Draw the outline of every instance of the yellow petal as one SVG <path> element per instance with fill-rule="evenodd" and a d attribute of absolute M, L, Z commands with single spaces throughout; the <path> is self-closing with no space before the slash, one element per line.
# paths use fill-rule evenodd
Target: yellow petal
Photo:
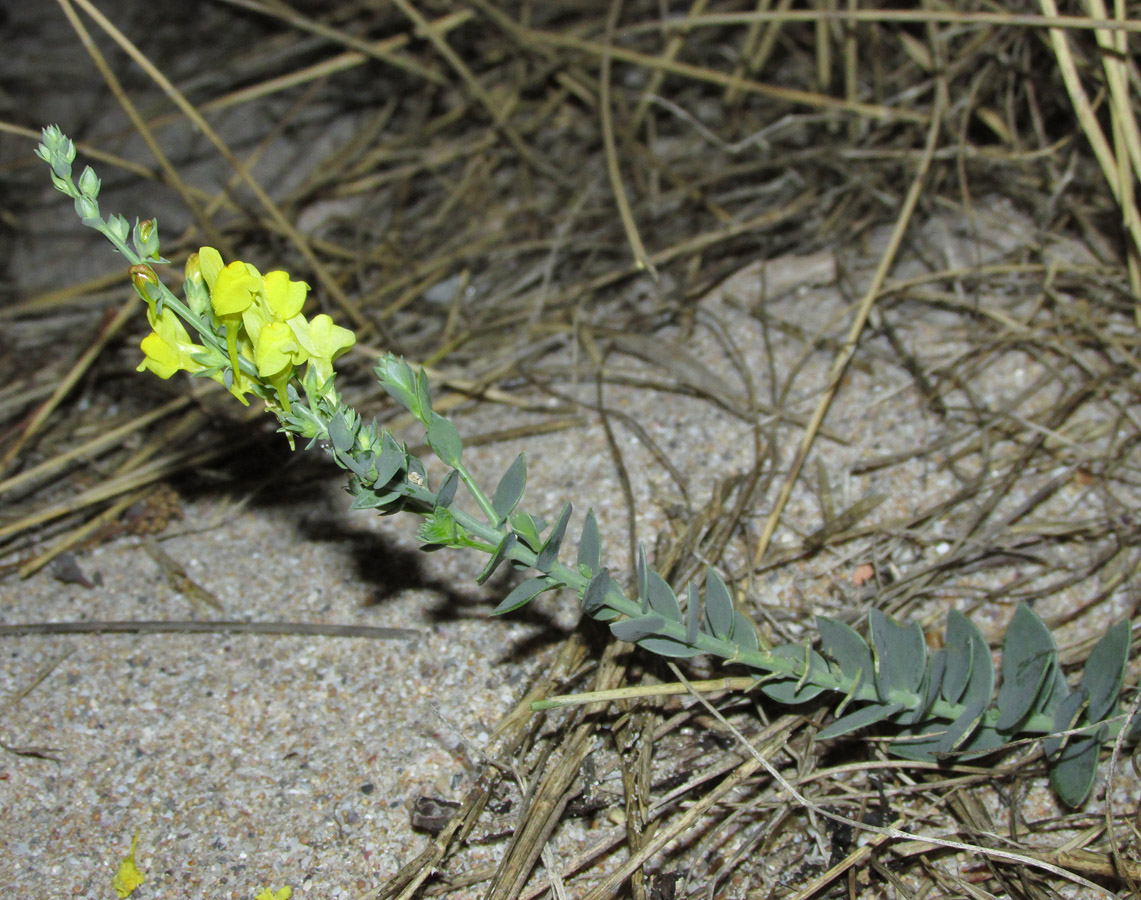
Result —
<path fill-rule="evenodd" d="M 180 360 L 178 351 L 165 342 L 157 333 L 152 332 L 141 342 L 140 346 L 145 356 L 144 361 L 137 367 L 137 371 L 149 370 L 163 380 L 168 379 L 182 368 L 179 364 Z"/>
<path fill-rule="evenodd" d="M 137 867 L 135 861 L 135 855 L 137 847 L 138 837 L 137 831 L 133 838 L 130 852 L 122 861 L 112 882 L 112 888 L 118 893 L 119 899 L 123 900 L 145 881 L 145 876 Z"/>
<path fill-rule="evenodd" d="M 270 322 L 261 329 L 255 348 L 254 360 L 260 377 L 267 378 L 278 374 L 288 367 L 303 363 L 307 355 L 298 342 L 290 328 L 283 322 Z"/>
<path fill-rule="evenodd" d="M 351 331 L 335 324 L 327 314 L 319 314 L 310 322 L 306 322 L 303 317 L 297 316 L 288 323 L 296 335 L 299 342 L 311 357 L 328 359 L 330 363 L 355 343 L 355 334 Z"/>
<path fill-rule="evenodd" d="M 272 271 L 265 276 L 266 301 L 273 314 L 279 319 L 284 321 L 297 315 L 302 309 L 309 287 L 308 283 L 291 280 L 285 271 Z"/>
<path fill-rule="evenodd" d="M 212 290 L 217 279 L 224 266 L 220 253 L 213 247 L 201 247 L 198 252 L 198 266 L 208 287 Z"/>
<path fill-rule="evenodd" d="M 249 307 L 262 287 L 262 279 L 256 275 L 256 269 L 243 262 L 238 261 L 230 264 L 221 270 L 211 290 L 211 299 L 216 316 L 224 316 L 240 313 Z"/>

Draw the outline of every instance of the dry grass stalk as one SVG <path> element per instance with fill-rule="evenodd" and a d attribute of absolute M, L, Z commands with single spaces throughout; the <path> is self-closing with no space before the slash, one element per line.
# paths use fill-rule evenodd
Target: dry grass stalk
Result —
<path fill-rule="evenodd" d="M 802 566 L 805 584 L 824 584 L 832 566 L 914 551 L 922 561 L 878 584 L 875 603 L 903 614 L 933 615 L 932 597 L 982 608 L 1088 586 L 1086 603 L 1057 615 L 1056 624 L 1091 616 L 1138 573 L 1141 532 L 1123 492 L 1137 484 L 1137 333 L 1121 324 L 1136 314 L 1141 226 L 1132 185 L 1141 161 L 1127 40 L 1141 25 L 1090 0 L 1086 16 L 1060 16 L 1052 0 L 1039 0 L 1043 17 L 982 7 L 891 11 L 822 2 L 809 11 L 761 0 L 746 11 L 695 1 L 679 19 L 661 22 L 657 4 L 545 4 L 529 13 L 481 2 L 455 9 L 405 2 L 382 14 L 350 2 L 308 15 L 273 4 L 239 3 L 282 27 L 258 77 L 243 81 L 219 71 L 183 89 L 88 0 L 60 0 L 78 35 L 194 221 L 174 247 L 179 259 L 202 242 L 295 257 L 347 322 L 414 359 L 430 360 L 455 393 L 440 406 L 495 402 L 526 406 L 545 394 L 563 402 L 537 430 L 571 428 L 598 415 L 650 446 L 685 502 L 654 554 L 677 584 L 707 561 L 727 563 L 745 588 Z M 460 864 L 494 791 L 520 777 L 529 809 L 496 868 L 454 882 L 495 897 L 539 897 L 546 888 L 537 863 L 583 789 L 575 780 L 593 742 L 613 730 L 648 750 L 605 760 L 621 773 L 626 824 L 608 828 L 593 846 L 548 862 L 578 896 L 653 895 L 667 875 L 689 871 L 688 887 L 735 882 L 753 896 L 808 897 L 845 877 L 850 894 L 897 882 L 918 893 L 977 894 L 933 844 L 900 841 L 953 830 L 993 854 L 980 797 L 1018 788 L 1032 754 L 990 772 L 957 765 L 939 773 L 870 758 L 842 767 L 808 739 L 804 719 L 785 718 L 761 730 L 750 697 L 722 696 L 716 711 L 764 752 L 759 758 L 719 744 L 703 757 L 676 736 L 681 724 L 714 740 L 723 729 L 697 705 L 608 703 L 558 719 L 532 716 L 528 702 L 579 687 L 590 652 L 577 636 L 499 729 L 498 759 L 484 765 L 454 820 L 372 898 L 411 897 Z M 25 573 L 89 536 L 99 516 L 114 517 L 146 486 L 223 457 L 204 441 L 174 448 L 196 417 L 165 425 L 152 395 L 132 398 L 104 437 L 80 443 L 74 383 L 87 374 L 96 420 L 113 403 L 108 375 L 134 366 L 133 352 L 110 339 L 127 320 L 122 311 L 94 345 L 69 344 L 52 360 L 59 387 L 41 406 L 4 405 L 5 503 L 0 548 Z M 844 328 L 823 322 L 814 335 L 762 302 L 754 310 L 772 343 L 801 348 L 788 372 L 742 373 L 743 392 L 674 356 L 651 374 L 628 365 L 645 336 L 669 325 L 685 340 L 702 326 L 693 301 L 758 257 L 836 248 L 894 220 L 894 239 Z M 826 465 L 817 477 L 824 519 L 788 545 L 771 545 L 818 437 L 833 437 L 825 415 L 847 369 L 897 365 L 900 358 L 944 432 L 912 453 L 864 459 L 851 472 L 892 474 L 920 460 L 941 458 L 959 490 L 920 509 L 897 512 L 836 504 Z M 346 102 L 370 64 L 400 72 L 412 103 L 393 102 L 360 119 L 332 163 L 285 195 L 250 174 L 268 139 L 242 159 L 207 117 L 307 87 L 289 116 L 301 117 L 331 96 Z M 917 218 L 998 193 L 1031 212 L 1048 234 L 1084 239 L 1099 263 L 1068 264 L 1037 253 L 980 265 L 953 259 L 892 283 L 890 269 Z M 608 407 L 607 389 L 620 386 L 701 396 L 754 422 L 753 467 L 727 475 L 702 507 L 684 472 L 641 426 Z M 1070 877 L 1138 877 L 1125 846 L 1079 816 L 1021 825 L 1015 808 L 1006 862 L 1052 866 L 1042 896 Z M 188 184 L 162 136 L 181 117 L 198 127 L 234 174 L 215 195 Z M 802 829 L 821 850 L 838 837 L 817 809 L 860 820 L 886 802 L 899 826 L 818 866 L 789 835 Z M 5 321 L 90 314 L 115 282 L 111 276 L 7 305 Z M 139 102 L 104 60 L 79 11 L 135 62 L 176 110 Z M 979 373 L 1021 354 L 1041 364 L 1042 374 L 1009 402 L 989 403 L 975 388 Z M 908 321 L 929 313 L 955 317 L 957 349 L 941 358 L 909 346 Z M 328 199 L 363 200 L 363 213 L 309 234 L 297 221 Z M 1102 505 L 1082 521 L 1058 520 L 1050 503 L 1077 481 Z M 828 386 L 810 414 L 794 400 L 804 368 L 830 359 Z M 591 688 L 622 691 L 629 664 L 613 646 L 601 657 Z M 1050 827 L 1075 829 L 1088 845 L 1043 849 L 1032 842 Z M 680 788 L 653 789 L 668 774 L 649 750 L 685 756 Z M 636 302 L 628 291 L 642 270 L 658 272 L 670 287 Z M 795 633 L 795 615 L 757 608 L 777 640 Z M 82 150 L 140 178 L 160 173 L 85 144 Z M 1009 868 L 989 863 L 970 875 L 1001 893 Z M 783 861 L 788 883 L 777 884 L 756 861 L 768 854 Z M 591 406 L 563 389 L 584 380 L 600 385 Z M 446 303 L 423 302 L 438 284 L 463 275 Z M 874 599 L 867 591 L 840 598 L 852 617 Z M 337 52 L 316 62 L 306 42 L 316 36 Z M 988 302 L 1005 296 L 1038 297 L 1033 308 Z M 992 569 L 1011 573 L 1000 589 L 977 580 Z M 1115 220 L 1124 221 L 1128 252 L 1118 260 Z M 772 509 L 759 537 L 751 537 L 755 510 Z M 103 483 L 83 483 L 97 453 Z M 128 446 L 131 433 L 142 435 L 147 460 Z M 892 336 L 893 357 L 867 334 Z M 574 367 L 554 355 L 570 346 L 578 353 Z M 1108 107 L 1110 134 L 1099 123 L 1097 101 Z M 791 804 L 781 778 L 809 802 Z M 31 130 L 4 123 L 5 134 L 29 136 Z M 63 518 L 70 532 L 44 529 Z"/>

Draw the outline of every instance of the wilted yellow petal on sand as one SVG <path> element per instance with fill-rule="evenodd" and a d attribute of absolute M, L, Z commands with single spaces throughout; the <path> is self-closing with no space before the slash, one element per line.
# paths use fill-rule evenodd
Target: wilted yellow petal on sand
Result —
<path fill-rule="evenodd" d="M 139 886 L 145 882 L 145 875 L 137 868 L 135 860 L 138 838 L 137 831 L 133 838 L 130 852 L 122 861 L 112 883 L 112 887 L 117 893 L 121 900 L 127 897 Z"/>

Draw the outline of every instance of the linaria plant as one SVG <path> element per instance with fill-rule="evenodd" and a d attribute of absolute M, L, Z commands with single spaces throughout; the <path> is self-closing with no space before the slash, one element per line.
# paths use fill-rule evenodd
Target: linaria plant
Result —
<path fill-rule="evenodd" d="M 156 276 L 153 266 L 162 262 L 156 223 L 101 216 L 98 201 L 100 180 L 90 166 L 73 182 L 74 145 L 57 127 L 47 127 L 36 153 L 50 165 L 54 186 L 73 199 L 82 223 L 102 233 L 129 262 L 131 282 L 146 304 L 151 331 L 143 340 L 140 368 L 166 379 L 181 371 L 219 381 L 244 404 L 250 395 L 263 402 L 291 443 L 299 438 L 326 451 L 347 473 L 353 508 L 421 516 L 418 536 L 427 549 L 470 548 L 490 557 L 477 581 L 484 583 L 504 562 L 535 573 L 509 591 L 493 612 L 496 616 L 518 609 L 545 592 L 565 589 L 577 596 L 585 614 L 608 624 L 614 636 L 663 657 L 684 658 L 705 654 L 746 669 L 763 695 L 784 704 L 805 704 L 828 692 L 835 702 L 832 721 L 816 735 L 822 741 L 875 725 L 888 729 L 892 754 L 922 761 L 978 758 L 1017 738 L 1043 737 L 1053 786 L 1066 804 L 1081 805 L 1091 790 L 1102 745 L 1125 730 L 1128 740 L 1141 735 L 1141 716 L 1125 727 L 1116 713 L 1131 636 L 1127 620 L 1111 626 L 1092 649 L 1079 683 L 1071 688 L 1063 676 L 1054 639 L 1041 618 L 1025 604 L 1018 607 L 1004 639 L 999 693 L 991 652 L 977 625 L 955 610 L 948 614 L 944 647 L 930 653 L 918 623 L 902 624 L 877 609 L 870 610 L 866 637 L 835 618 L 816 616 L 819 644 L 763 646 L 751 621 L 735 607 L 733 595 L 716 569 L 707 568 L 701 585 L 689 583 L 679 596 L 639 553 L 634 596 L 629 596 L 604 564 L 599 530 L 592 511 L 584 517 L 573 563 L 559 557 L 573 514 L 569 501 L 550 524 L 520 508 L 527 479 L 525 455 L 519 454 L 490 494 L 476 482 L 463 462 L 463 442 L 454 424 L 434 409 L 425 372 L 393 354 L 382 355 L 374 371 L 383 389 L 426 429 L 427 444 L 449 470 L 438 484 L 430 485 L 424 463 L 407 446 L 342 402 L 332 364 L 356 339 L 324 314 L 308 319 L 302 312 L 308 286 L 279 270 L 263 275 L 250 263 L 224 260 L 214 248 L 202 247 L 186 264 L 183 300 L 176 297 Z M 461 484 L 479 511 L 472 514 L 456 502 Z"/>

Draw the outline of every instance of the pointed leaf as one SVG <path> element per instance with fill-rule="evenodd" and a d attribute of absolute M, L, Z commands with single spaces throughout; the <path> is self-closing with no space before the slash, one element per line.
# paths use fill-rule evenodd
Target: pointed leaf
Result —
<path fill-rule="evenodd" d="M 755 651 L 759 649 L 759 641 L 755 624 L 738 609 L 734 614 L 734 625 L 731 639 L 745 652 Z"/>
<path fill-rule="evenodd" d="M 436 413 L 432 413 L 428 420 L 427 427 L 427 437 L 428 443 L 435 455 L 448 466 L 457 467 L 462 463 L 462 441 L 456 428 L 450 420 Z"/>
<path fill-rule="evenodd" d="M 1088 721 L 1093 722 L 1102 721 L 1114 712 L 1118 700 L 1130 645 L 1130 625 L 1127 620 L 1123 620 L 1110 627 L 1092 650 L 1084 668 L 1081 685 L 1089 694 Z"/>
<path fill-rule="evenodd" d="M 1034 712 L 1039 695 L 1047 684 L 1053 689 L 1052 668 L 1056 658 L 1056 647 L 1048 629 L 1039 617 L 1025 604 L 1018 605 L 1004 639 L 1002 671 L 1003 682 L 996 700 L 1000 715 L 995 727 L 1000 731 L 1009 733 L 1017 730 L 1019 725 Z"/>
<path fill-rule="evenodd" d="M 658 655 L 673 658 L 690 658 L 698 655 L 701 651 L 669 638 L 657 637 L 649 637 L 637 642 L 638 646 Z"/>
<path fill-rule="evenodd" d="M 665 624 L 665 620 L 654 612 L 646 615 L 630 618 L 614 623 L 610 626 L 613 635 L 620 640 L 635 642 L 657 635 Z"/>
<path fill-rule="evenodd" d="M 871 608 L 869 615 L 869 628 L 870 640 L 875 653 L 876 684 L 881 699 L 888 699 L 890 690 L 900 690 L 915 693 L 921 685 L 926 666 L 926 643 L 922 629 L 916 621 L 905 627 L 875 608 Z"/>
<path fill-rule="evenodd" d="M 984 723 L 978 726 L 969 739 L 961 745 L 957 752 L 947 753 L 945 757 L 961 762 L 965 762 L 987 756 L 1005 744 L 1005 737 L 991 726 L 986 724 L 984 716 Z"/>
<path fill-rule="evenodd" d="M 680 623 L 682 619 L 680 607 L 676 596 L 674 592 L 657 571 L 651 569 L 647 574 L 647 585 L 646 596 L 652 610 L 660 615 L 667 621 Z"/>
<path fill-rule="evenodd" d="M 817 740 L 827 740 L 847 734 L 888 718 L 902 710 L 902 704 L 887 704 L 883 705 L 873 704 L 861 708 L 841 718 L 837 719 L 817 733 Z"/>
<path fill-rule="evenodd" d="M 437 492 L 436 507 L 447 508 L 451 506 L 455 496 L 459 481 L 459 473 L 455 468 L 449 471 Z"/>
<path fill-rule="evenodd" d="M 1087 707 L 1089 696 L 1084 687 L 1080 687 L 1065 698 L 1058 706 L 1055 712 L 1052 729 L 1054 733 L 1043 742 L 1043 749 L 1049 759 L 1054 759 L 1071 738 L 1078 737 L 1074 735 L 1061 736 L 1061 732 L 1066 732 L 1076 727 L 1078 720 Z"/>
<path fill-rule="evenodd" d="M 977 701 L 980 694 L 985 693 L 988 700 L 993 696 L 994 672 L 989 650 L 981 633 L 975 624 L 958 610 L 953 609 L 948 613 L 944 643 L 947 659 L 942 688 L 943 698 L 951 703 Z M 967 688 L 972 685 L 972 677 L 980 679 L 974 686 L 970 700 L 964 698 Z M 985 687 L 988 672 L 990 685 Z M 984 662 L 984 653 L 986 665 L 980 668 L 979 664 Z"/>
<path fill-rule="evenodd" d="M 1074 736 L 1061 752 L 1059 757 L 1052 765 L 1050 771 L 1050 783 L 1064 803 L 1072 807 L 1079 807 L 1084 803 L 1092 788 L 1096 774 L 1100 750 L 1101 734 Z"/>
<path fill-rule="evenodd" d="M 517 536 L 512 532 L 508 532 L 500 542 L 490 559 L 477 579 L 477 584 L 484 584 L 494 573 L 497 568 L 517 542 Z"/>
<path fill-rule="evenodd" d="M 577 563 L 580 567 L 584 567 L 593 573 L 599 570 L 601 562 L 601 550 L 599 529 L 592 509 L 588 511 L 579 542 L 577 558 Z"/>
<path fill-rule="evenodd" d="M 492 501 L 492 505 L 498 517 L 497 527 L 501 527 L 508 517 L 512 513 L 522 497 L 526 484 L 526 462 L 524 453 L 520 453 L 513 462 L 498 483 Z"/>
<path fill-rule="evenodd" d="M 734 605 L 729 591 L 719 573 L 713 567 L 707 567 L 706 575 L 705 619 L 708 633 L 721 640 L 728 640 L 734 625 Z"/>
<path fill-rule="evenodd" d="M 979 703 L 965 708 L 959 718 L 947 726 L 945 735 L 938 743 L 935 752 L 937 756 L 955 751 L 968 743 L 983 720 L 987 707 L 986 703 Z"/>
<path fill-rule="evenodd" d="M 558 560 L 558 556 L 572 510 L 572 504 L 568 502 L 563 506 L 558 519 L 537 557 L 535 567 L 541 571 L 548 572 Z"/>
<path fill-rule="evenodd" d="M 605 605 L 605 599 L 610 586 L 610 578 L 608 568 L 603 568 L 592 577 L 584 591 L 582 602 L 582 607 L 585 613 L 593 616 L 597 610 L 602 609 Z"/>
<path fill-rule="evenodd" d="M 330 441 L 335 449 L 341 452 L 347 452 L 352 449 L 355 442 L 355 437 L 342 414 L 339 410 L 330 420 L 328 426 L 328 433 Z"/>
<path fill-rule="evenodd" d="M 509 523 L 512 529 L 524 543 L 534 551 L 538 551 L 542 545 L 540 534 L 541 527 L 532 516 L 523 512 L 514 512 L 509 517 Z"/>
<path fill-rule="evenodd" d="M 873 674 L 873 663 L 871 651 L 863 637 L 847 624 L 823 615 L 817 615 L 816 621 L 824 652 L 834 660 L 841 674 L 854 683 L 853 692 L 858 691 L 863 682 Z"/>
<path fill-rule="evenodd" d="M 918 691 L 919 701 L 914 707 L 905 711 L 896 720 L 900 725 L 913 725 L 923 722 L 927 717 L 928 712 L 939 695 L 940 684 L 944 673 L 946 654 L 945 650 L 940 650 L 930 656 L 921 686 Z"/>
<path fill-rule="evenodd" d="M 492 615 L 501 615 L 514 610 L 528 603 L 543 592 L 558 586 L 558 583 L 547 577 L 536 577 L 527 580 L 516 586 L 498 606 L 493 610 Z"/>
<path fill-rule="evenodd" d="M 923 762 L 935 762 L 934 752 L 943 738 L 947 727 L 945 723 L 934 721 L 929 721 L 907 729 L 888 745 L 888 752 L 899 758 Z"/>
<path fill-rule="evenodd" d="M 416 371 L 415 380 L 416 401 L 417 409 L 412 410 L 414 417 L 427 424 L 427 420 L 432 414 L 432 407 L 429 380 L 422 368 Z"/>
<path fill-rule="evenodd" d="M 378 486 L 387 485 L 397 473 L 404 467 L 406 460 L 406 452 L 386 429 L 381 436 L 381 452 L 376 461 L 377 476 L 374 484 Z"/>

